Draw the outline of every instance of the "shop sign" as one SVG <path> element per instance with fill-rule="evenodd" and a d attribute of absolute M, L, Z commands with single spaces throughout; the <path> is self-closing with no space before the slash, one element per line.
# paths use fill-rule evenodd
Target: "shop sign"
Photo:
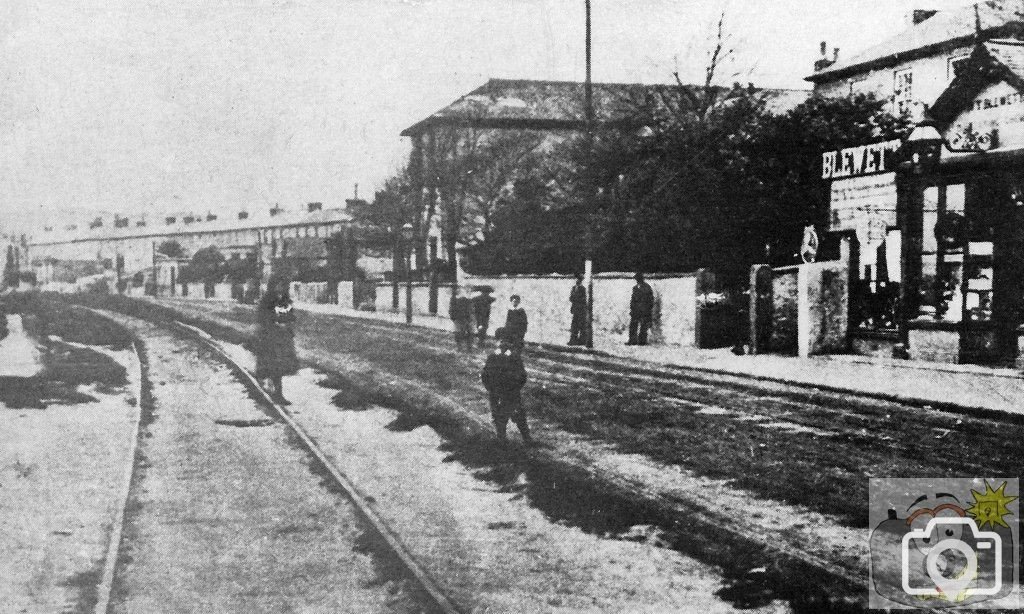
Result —
<path fill-rule="evenodd" d="M 1024 95 L 1005 81 L 986 87 L 947 128 L 944 137 L 952 150 L 984 151 L 996 147 L 1024 147 Z"/>
<path fill-rule="evenodd" d="M 893 171 L 895 166 L 895 154 L 902 144 L 899 139 L 847 148 L 836 151 L 830 151 L 822 154 L 822 178 L 827 180 L 868 175 Z"/>
<path fill-rule="evenodd" d="M 895 172 L 836 180 L 831 185 L 829 232 L 855 231 L 862 246 L 879 245 L 884 239 L 889 228 L 897 226 L 896 208 L 897 196 Z"/>

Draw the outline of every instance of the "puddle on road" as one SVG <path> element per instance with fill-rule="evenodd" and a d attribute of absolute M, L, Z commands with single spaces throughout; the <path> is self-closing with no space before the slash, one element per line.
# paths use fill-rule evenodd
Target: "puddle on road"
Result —
<path fill-rule="evenodd" d="M 219 425 L 235 427 L 263 427 L 273 425 L 276 421 L 270 418 L 266 418 L 264 419 L 215 419 L 214 422 Z"/>

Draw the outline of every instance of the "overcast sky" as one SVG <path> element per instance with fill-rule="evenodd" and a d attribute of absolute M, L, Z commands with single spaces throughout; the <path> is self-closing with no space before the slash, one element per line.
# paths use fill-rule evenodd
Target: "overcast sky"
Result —
<path fill-rule="evenodd" d="M 584 0 L 307 0 L 258 2 L 243 0 L 3 0 L 0 9 L 0 221 L 49 219 L 83 211 L 151 212 L 256 209 L 279 203 L 289 208 L 312 200 L 335 206 L 351 195 L 356 182 L 365 196 L 403 163 L 408 147 L 398 132 L 492 77 L 577 80 L 584 78 Z M 593 0 L 595 81 L 666 82 L 677 69 L 686 80 L 700 81 L 711 24 L 722 9 L 736 49 L 736 62 L 723 77 L 769 87 L 803 87 L 822 39 L 850 54 L 901 30 L 910 8 L 958 6 L 962 1 L 909 2 L 904 0 L 791 1 Z"/>

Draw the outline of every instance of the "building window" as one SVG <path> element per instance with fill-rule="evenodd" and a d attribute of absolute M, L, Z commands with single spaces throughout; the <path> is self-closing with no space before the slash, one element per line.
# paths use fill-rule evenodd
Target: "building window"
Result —
<path fill-rule="evenodd" d="M 963 310 L 962 284 L 964 264 L 963 233 L 966 226 L 964 221 L 966 192 L 964 183 L 929 187 L 925 190 L 924 199 L 922 246 L 922 274 L 920 292 L 922 315 L 930 315 L 936 319 L 951 322 L 960 322 Z"/>
<path fill-rule="evenodd" d="M 948 59 L 947 80 L 951 81 L 961 73 L 964 69 L 970 56 L 968 55 L 964 55 Z"/>
<path fill-rule="evenodd" d="M 913 101 L 913 74 L 911 69 L 896 71 L 894 74 L 894 93 L 893 97 L 894 105 L 894 113 L 897 115 L 903 115 L 910 112 Z"/>
<path fill-rule="evenodd" d="M 856 94 L 863 92 L 866 79 L 866 77 L 856 77 L 850 79 L 848 83 L 849 87 L 848 95 L 852 97 Z"/>

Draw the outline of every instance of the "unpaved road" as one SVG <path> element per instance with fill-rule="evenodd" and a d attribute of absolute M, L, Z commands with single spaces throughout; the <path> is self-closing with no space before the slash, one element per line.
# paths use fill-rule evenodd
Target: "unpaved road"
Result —
<path fill-rule="evenodd" d="M 868 477 L 892 475 L 1017 475 L 1024 466 L 1020 452 L 1024 429 L 1019 421 L 965 415 L 768 383 L 648 366 L 620 359 L 576 355 L 531 348 L 527 356 L 532 380 L 526 394 L 543 442 L 557 454 L 640 490 L 652 491 L 671 505 L 680 503 L 690 519 L 694 510 L 724 512 L 710 519 L 753 541 L 781 549 L 861 585 L 866 581 L 866 490 Z M 455 353 L 449 335 L 442 332 L 348 318 L 306 313 L 299 326 L 299 353 L 315 363 L 377 379 L 390 389 L 414 386 L 450 401 L 486 426 L 486 406 L 477 381 L 482 355 Z M 800 573 L 783 573 L 764 582 L 748 580 L 761 567 L 773 568 L 772 556 L 691 544 L 685 536 L 677 544 L 708 562 L 723 565 L 737 582 L 737 590 L 798 597 L 813 588 Z M 251 308 L 230 304 L 160 301 L 186 315 L 243 332 L 251 331 Z M 847 593 L 853 598 L 863 597 L 866 587 Z"/>
<path fill-rule="evenodd" d="M 108 355 L 124 368 L 129 382 L 119 387 L 80 386 L 75 403 L 63 398 L 45 399 L 44 405 L 16 409 L 0 403 L 0 596 L 0 613 L 20 613 L 91 612 L 102 573 L 113 522 L 122 504 L 120 497 L 130 459 L 131 444 L 136 435 L 139 375 L 132 351 L 112 351 L 96 347 L 89 350 Z M 22 332 L 20 317 L 11 315 L 11 334 L 0 347 L 1 387 L 25 386 L 23 380 L 41 371 L 40 348 Z"/>
<path fill-rule="evenodd" d="M 123 318 L 122 322 L 145 341 L 152 396 L 140 445 L 141 465 L 137 467 L 114 586 L 113 611 L 126 613 L 265 612 L 420 612 L 425 607 L 407 581 L 389 570 L 386 559 L 377 554 L 351 504 L 323 484 L 321 478 L 311 470 L 309 456 L 297 446 L 284 425 L 269 419 L 227 368 L 202 347 L 142 321 Z"/>
<path fill-rule="evenodd" d="M 144 461 L 137 475 L 115 586 L 115 612 L 327 612 L 419 611 L 423 604 L 409 585 L 382 564 L 380 552 L 361 553 L 367 539 L 348 505 L 318 479 L 281 424 L 271 423 L 229 371 L 194 341 L 139 320 L 116 316 L 145 341 L 153 399 L 151 421 L 145 424 L 140 453 Z M 417 559 L 465 612 L 735 612 L 737 607 L 719 595 L 728 586 L 717 569 L 662 546 L 651 527 L 638 527 L 629 535 L 595 535 L 554 521 L 525 498 L 528 478 L 510 462 L 513 474 L 501 478 L 454 460 L 432 429 L 402 427 L 399 413 L 383 408 L 339 405 L 328 375 L 305 369 L 284 383 L 293 402 L 291 413 L 341 470 L 352 478 Z M 786 603 L 769 600 L 758 612 L 786 612 Z M 244 363 L 252 361 L 242 348 L 227 348 Z"/>

